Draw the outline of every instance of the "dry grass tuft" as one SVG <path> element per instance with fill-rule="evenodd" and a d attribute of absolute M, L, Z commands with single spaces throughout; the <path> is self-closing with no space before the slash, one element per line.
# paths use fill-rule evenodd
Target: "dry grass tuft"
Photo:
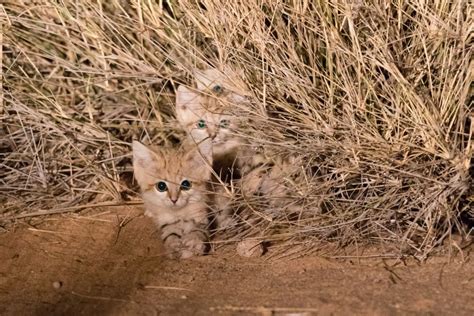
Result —
<path fill-rule="evenodd" d="M 131 186 L 130 143 L 133 138 L 157 144 L 175 141 L 183 136 L 174 117 L 174 92 L 178 84 L 192 84 L 191 69 L 195 67 L 230 65 L 244 70 L 246 82 L 252 91 L 252 107 L 245 109 L 253 119 L 242 133 L 270 155 L 292 160 L 280 177 L 292 192 L 269 210 L 264 198 L 251 200 L 238 236 L 248 235 L 278 241 L 295 249 L 320 249 L 329 242 L 338 246 L 375 242 L 394 246 L 402 252 L 424 257 L 451 235 L 453 229 L 467 233 L 459 218 L 472 219 L 473 187 L 471 165 L 474 148 L 472 141 L 474 126 L 472 102 L 473 52 L 473 29 L 472 10 L 467 1 L 374 1 L 369 4 L 359 1 L 340 0 L 322 1 L 249 1 L 227 6 L 216 0 L 148 1 L 132 0 L 97 1 L 5 0 L 0 7 L 3 41 L 2 69 L 3 77 L 0 182 L 4 218 L 53 208 L 59 210 L 83 204 L 118 203 L 137 196 Z"/>

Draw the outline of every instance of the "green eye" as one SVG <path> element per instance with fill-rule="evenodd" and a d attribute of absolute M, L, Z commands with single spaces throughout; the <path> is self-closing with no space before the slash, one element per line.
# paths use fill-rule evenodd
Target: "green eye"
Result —
<path fill-rule="evenodd" d="M 159 181 L 159 182 L 155 184 L 156 189 L 160 192 L 168 191 L 167 190 L 167 186 L 165 182 L 161 181 Z"/>
<path fill-rule="evenodd" d="M 202 119 L 200 119 L 197 123 L 197 127 L 200 129 L 202 129 L 206 127 L 206 122 Z"/>
<path fill-rule="evenodd" d="M 220 123 L 220 127 L 223 128 L 228 128 L 230 124 L 229 120 L 221 120 Z"/>
<path fill-rule="evenodd" d="M 192 185 L 191 186 L 191 182 L 187 180 L 183 180 L 181 183 L 181 189 L 185 191 L 190 190 Z"/>
<path fill-rule="evenodd" d="M 216 86 L 213 86 L 212 90 L 215 92 L 213 93 L 220 94 L 224 91 L 223 90 L 222 86 L 218 85 L 214 85 Z"/>

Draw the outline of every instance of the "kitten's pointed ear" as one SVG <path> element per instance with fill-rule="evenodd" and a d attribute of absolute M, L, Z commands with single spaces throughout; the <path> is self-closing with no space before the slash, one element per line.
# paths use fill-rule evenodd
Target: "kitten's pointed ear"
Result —
<path fill-rule="evenodd" d="M 148 147 L 139 142 L 134 140 L 132 144 L 133 152 L 133 158 L 134 166 L 137 165 L 137 166 L 146 167 L 146 166 L 151 164 L 154 160 L 152 152 Z"/>
<path fill-rule="evenodd" d="M 176 94 L 176 112 L 177 118 L 180 123 L 185 125 L 189 123 L 195 119 L 193 114 L 200 105 L 200 94 L 182 85 L 178 87 Z"/>
<path fill-rule="evenodd" d="M 145 188 L 149 183 L 149 182 L 153 182 L 153 178 L 149 175 L 154 172 L 157 166 L 157 158 L 155 154 L 148 147 L 137 141 L 133 141 L 132 145 L 133 151 L 133 163 L 134 175 L 137 181 L 141 188 Z"/>
<path fill-rule="evenodd" d="M 196 92 L 186 87 L 187 86 L 180 85 L 177 90 L 176 95 L 176 106 L 177 110 L 183 109 L 187 109 L 195 107 L 196 104 L 199 104 L 200 99 L 200 95 Z"/>
<path fill-rule="evenodd" d="M 235 95 L 235 100 L 231 101 L 238 103 L 245 101 L 243 98 L 249 94 L 249 90 L 243 80 L 245 78 L 243 69 L 235 70 L 229 66 L 225 66 L 222 71 L 215 68 L 211 68 L 204 70 L 193 69 L 193 73 L 196 79 L 197 85 L 197 89 L 200 91 L 205 91 L 210 89 L 217 84 L 230 91 Z"/>
<path fill-rule="evenodd" d="M 197 89 L 200 91 L 204 91 L 210 87 L 214 84 L 214 83 L 222 81 L 221 80 L 222 75 L 217 69 L 211 68 L 205 70 L 193 69 L 193 73 L 196 80 L 197 85 Z"/>

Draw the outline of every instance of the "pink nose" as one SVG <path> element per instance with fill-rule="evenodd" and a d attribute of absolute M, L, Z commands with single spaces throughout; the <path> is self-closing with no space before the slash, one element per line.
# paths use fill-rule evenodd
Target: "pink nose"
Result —
<path fill-rule="evenodd" d="M 174 205 L 175 203 L 176 205 L 176 203 L 178 199 L 176 198 L 170 198 L 170 199 Z"/>

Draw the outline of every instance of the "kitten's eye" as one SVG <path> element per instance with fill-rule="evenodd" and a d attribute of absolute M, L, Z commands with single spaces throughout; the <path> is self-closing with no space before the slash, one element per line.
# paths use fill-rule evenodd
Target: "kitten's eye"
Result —
<path fill-rule="evenodd" d="M 156 183 L 155 186 L 158 191 L 161 192 L 167 191 L 167 186 L 165 182 L 161 181 L 160 181 Z"/>
<path fill-rule="evenodd" d="M 214 85 L 212 89 L 214 93 L 219 94 L 221 94 L 223 91 L 223 87 L 220 85 Z"/>
<path fill-rule="evenodd" d="M 223 128 L 228 128 L 230 124 L 229 120 L 223 119 L 225 120 L 221 120 L 220 123 L 220 127 Z"/>
<path fill-rule="evenodd" d="M 185 191 L 190 190 L 191 188 L 191 182 L 187 180 L 183 180 L 181 183 L 181 189 Z"/>
<path fill-rule="evenodd" d="M 202 129 L 206 127 L 206 122 L 202 119 L 200 119 L 197 123 L 197 127 L 200 129 Z"/>

